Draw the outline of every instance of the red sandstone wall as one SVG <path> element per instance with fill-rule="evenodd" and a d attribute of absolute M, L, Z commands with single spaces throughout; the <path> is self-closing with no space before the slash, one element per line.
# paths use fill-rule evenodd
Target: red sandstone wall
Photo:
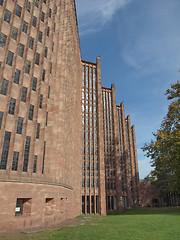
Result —
<path fill-rule="evenodd" d="M 50 36 L 46 43 L 44 41 L 42 47 L 38 42 L 33 51 L 28 49 L 28 36 L 36 34 L 34 28 L 28 31 L 29 35 L 22 34 L 20 39 L 27 47 L 26 54 L 22 60 L 17 55 L 17 61 L 13 60 L 13 68 L 5 65 L 8 48 L 13 51 L 16 57 L 19 42 L 14 42 L 10 39 L 10 44 L 8 41 L 5 49 L 0 48 L 0 60 L 2 64 L 0 72 L 0 76 L 8 79 L 12 88 L 8 90 L 8 97 L 0 95 L 0 109 L 4 114 L 3 122 L 0 134 L 0 156 L 2 151 L 4 131 L 11 131 L 13 137 L 10 143 L 10 147 L 7 166 L 7 170 L 0 170 L 0 203 L 1 207 L 0 220 L 0 231 L 13 228 L 18 229 L 32 228 L 57 223 L 65 219 L 75 217 L 81 213 L 81 197 L 80 193 L 81 187 L 81 76 L 81 60 L 78 31 L 77 26 L 74 0 L 57 0 L 57 15 L 54 20 L 56 24 L 56 32 L 52 34 L 53 24 L 52 18 L 47 19 L 51 24 Z M 16 105 L 16 111 L 14 116 L 8 114 L 8 106 L 10 97 L 20 99 L 21 89 L 22 85 L 13 85 L 13 69 L 21 66 L 23 71 L 26 57 L 34 61 L 35 53 L 36 50 L 43 54 L 45 44 L 48 44 L 48 52 L 51 49 L 52 41 L 54 41 L 54 53 L 51 54 L 52 66 L 52 75 L 46 75 L 47 81 L 43 82 L 38 77 L 38 89 L 35 93 L 31 91 L 32 85 L 28 85 L 32 78 L 26 74 L 22 77 L 22 81 L 28 89 L 27 105 L 17 100 Z M 42 9 L 47 15 L 48 11 L 47 5 L 42 4 L 39 8 L 33 7 L 35 13 L 30 14 L 25 10 L 25 1 L 18 1 L 22 6 L 23 17 L 19 19 L 12 14 L 10 24 L 0 22 L 0 28 L 6 35 L 10 34 L 10 28 L 13 24 L 21 26 L 24 16 L 30 25 L 33 14 L 39 17 Z M 25 140 L 25 136 L 31 136 L 31 142 L 28 169 L 28 172 L 22 172 L 23 155 Z M 27 211 L 23 216 L 15 216 L 16 198 L 30 199 L 26 205 Z M 31 70 L 34 74 L 41 75 L 42 67 L 49 73 L 50 65 L 49 60 L 40 60 L 40 66 L 35 66 Z M 19 151 L 21 155 L 18 166 L 18 171 L 15 172 L 11 171 L 13 151 Z M 16 133 L 18 115 L 22 115 L 26 118 L 22 136 Z M 7 0 L 0 8 L 0 17 L 2 17 L 6 8 L 13 12 L 15 8 L 14 2 Z M 32 122 L 28 120 L 28 111 L 29 103 L 33 103 L 35 106 L 34 118 Z M 33 175 L 33 164 L 34 154 L 38 154 L 37 173 Z M 41 123 L 40 138 L 38 141 L 35 136 L 37 121 Z M 42 174 L 43 148 L 44 141 L 46 141 L 46 146 L 44 168 L 44 174 Z M 43 93 L 43 108 L 38 110 L 39 93 Z M 46 211 L 47 205 L 45 200 L 49 198 L 53 199 L 52 209 Z M 54 10 L 54 5 L 55 1 L 47 1 L 48 7 L 52 7 L 52 13 Z M 40 27 L 44 37 L 46 30 L 40 21 Z M 48 113 L 48 121 L 47 126 L 45 126 L 46 110 Z M 48 84 L 51 89 L 50 94 L 50 98 L 47 97 L 48 91 Z M 31 1 L 31 7 L 35 1 Z"/>

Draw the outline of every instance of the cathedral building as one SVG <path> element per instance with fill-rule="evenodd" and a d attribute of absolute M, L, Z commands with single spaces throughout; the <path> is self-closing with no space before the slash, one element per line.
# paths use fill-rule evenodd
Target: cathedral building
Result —
<path fill-rule="evenodd" d="M 116 105 L 114 84 L 110 89 L 101 87 L 101 77 L 100 56 L 95 64 L 81 60 L 81 56 L 75 4 L 75 0 L 0 0 L 0 202 L 1 206 L 0 221 L 0 231 L 16 229 L 27 229 L 53 225 L 82 214 L 97 214 L 106 215 L 107 212 L 120 211 L 124 208 L 130 208 L 138 205 L 139 200 L 138 175 L 138 167 L 134 127 L 131 127 L 129 115 L 125 120 L 124 111 L 124 104 Z"/>

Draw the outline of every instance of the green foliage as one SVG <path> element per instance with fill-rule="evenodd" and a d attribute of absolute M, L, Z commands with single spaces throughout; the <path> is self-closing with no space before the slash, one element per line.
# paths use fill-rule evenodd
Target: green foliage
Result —
<path fill-rule="evenodd" d="M 165 193 L 180 191 L 180 81 L 177 81 L 177 83 L 171 85 L 171 89 L 166 90 L 167 99 L 172 101 L 168 108 L 168 112 L 165 117 L 161 124 L 160 128 L 154 136 L 156 141 L 151 140 L 150 144 L 145 144 L 142 149 L 146 152 L 146 156 L 151 158 L 151 163 L 154 168 L 153 174 L 157 176 L 156 183 L 160 190 L 162 194 L 167 194 Z"/>

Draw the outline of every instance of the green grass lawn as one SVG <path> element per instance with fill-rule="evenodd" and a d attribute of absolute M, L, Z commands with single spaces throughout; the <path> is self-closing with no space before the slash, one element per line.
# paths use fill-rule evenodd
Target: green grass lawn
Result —
<path fill-rule="evenodd" d="M 20 240 L 24 239 L 31 240 L 86 240 L 132 240 L 180 240 L 180 208 L 139 208 L 137 209 L 127 210 L 122 213 L 118 215 L 98 216 L 82 216 L 78 217 L 81 224 L 84 224 L 74 227 L 66 227 L 54 230 L 48 230 L 44 232 L 40 233 L 28 234 L 22 234 L 14 238 Z M 5 237 L 1 238 L 0 239 L 7 240 L 5 239 L 9 239 Z"/>

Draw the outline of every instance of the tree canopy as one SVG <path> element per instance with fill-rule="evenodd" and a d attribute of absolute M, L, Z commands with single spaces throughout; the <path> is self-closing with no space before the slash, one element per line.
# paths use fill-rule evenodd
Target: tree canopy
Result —
<path fill-rule="evenodd" d="M 160 190 L 163 195 L 170 192 L 180 192 L 180 81 L 177 81 L 177 83 L 171 85 L 171 88 L 166 91 L 167 99 L 172 101 L 169 106 L 167 113 L 161 124 L 160 129 L 157 130 L 157 133 L 153 133 L 155 140 L 151 140 L 151 142 L 147 144 L 142 148 L 145 153 L 146 151 L 146 156 L 151 158 L 151 163 L 153 167 L 155 167 L 154 171 L 152 172 L 154 176 L 157 176 L 157 180 L 155 181 Z"/>

